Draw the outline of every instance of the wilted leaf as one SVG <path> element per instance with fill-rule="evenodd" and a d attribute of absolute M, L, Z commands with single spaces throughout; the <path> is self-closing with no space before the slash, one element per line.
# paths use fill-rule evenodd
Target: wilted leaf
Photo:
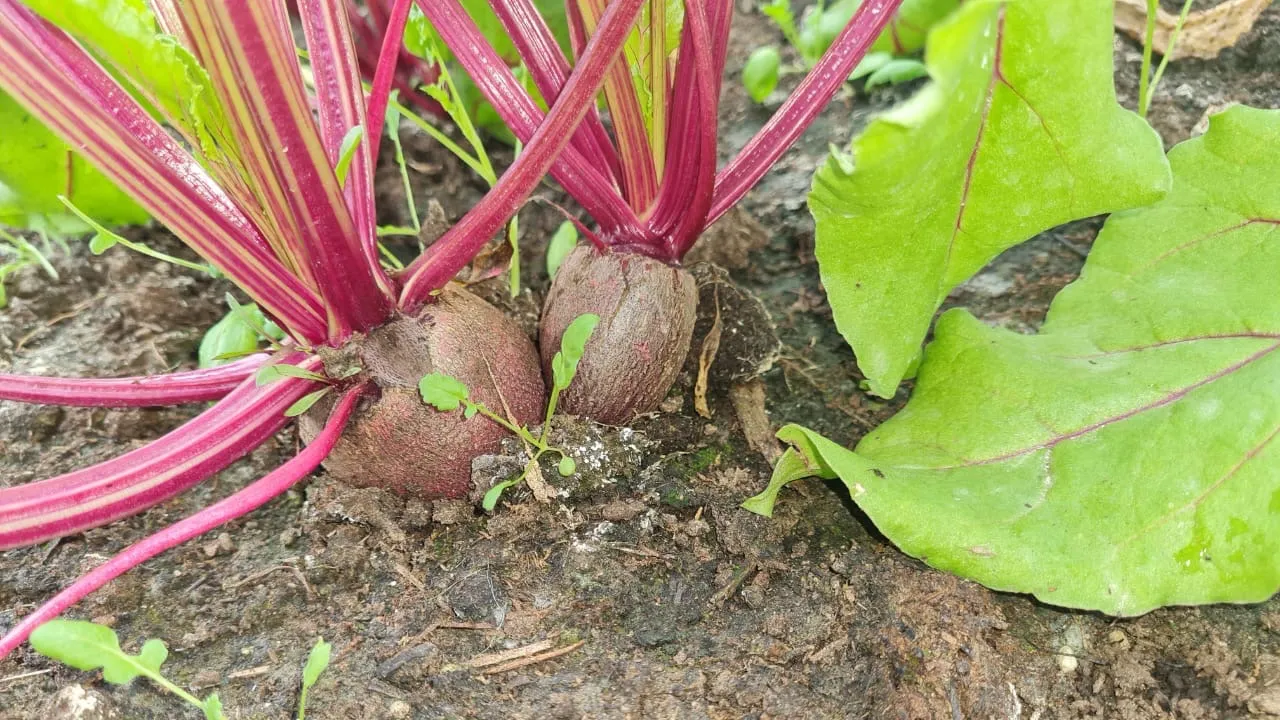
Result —
<path fill-rule="evenodd" d="M 856 501 L 883 533 L 911 555 L 999 590 L 1029 592 L 1052 604 L 1133 616 L 1162 605 L 1265 600 L 1280 581 L 1280 333 L 1280 296 L 1274 291 L 1280 260 L 1280 113 L 1237 107 L 1213 118 L 1208 134 L 1181 144 L 1169 153 L 1175 179 L 1170 196 L 1152 207 L 1110 217 L 1079 279 L 1056 298 L 1041 332 L 1033 337 L 986 326 L 962 310 L 945 313 L 925 357 L 914 397 L 902 412 L 865 438 L 855 453 L 793 426 L 788 439 L 803 435 L 805 457 L 841 476 Z"/>
<path fill-rule="evenodd" d="M 816 223 L 816 254 L 838 327 L 853 349 L 875 395 L 891 396 L 918 352 L 935 312 L 951 290 L 1004 250 L 1048 228 L 1070 220 L 1153 202 L 1168 188 L 1168 170 L 1157 135 L 1141 119 L 1116 104 L 1112 75 L 1112 41 L 1109 0 L 999 2 L 972 0 L 934 30 L 926 53 L 933 81 L 908 102 L 877 119 L 854 142 L 852 172 L 834 157 L 817 173 L 809 200 Z"/>

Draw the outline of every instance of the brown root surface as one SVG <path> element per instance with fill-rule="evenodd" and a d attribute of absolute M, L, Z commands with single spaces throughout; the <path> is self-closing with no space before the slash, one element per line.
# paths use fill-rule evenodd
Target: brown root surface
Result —
<path fill-rule="evenodd" d="M 428 498 L 460 497 L 468 492 L 473 456 L 495 450 L 506 430 L 480 415 L 465 420 L 461 412 L 440 412 L 423 404 L 418 392 L 418 380 L 434 371 L 453 376 L 469 386 L 473 399 L 522 424 L 537 421 L 544 407 L 545 393 L 533 345 L 517 325 L 500 311 L 466 291 L 448 289 L 415 317 L 402 316 L 339 349 L 324 353 L 328 373 L 339 378 L 359 366 L 362 377 L 376 385 L 375 397 L 365 403 L 323 466 L 333 475 L 353 485 L 384 487 L 398 494 Z M 322 402 L 301 418 L 300 431 L 305 442 L 313 438 L 328 415 L 331 403 Z"/>
<path fill-rule="evenodd" d="M 689 349 L 696 317 L 698 290 L 696 281 L 688 271 L 645 256 L 622 252 L 601 253 L 591 246 L 579 246 L 565 259 L 552 283 L 544 307 L 539 337 L 544 373 L 551 378 L 551 364 L 567 325 L 580 315 L 592 312 L 601 318 L 582 359 L 575 380 L 561 396 L 559 406 L 566 411 L 606 423 L 619 424 L 632 420 L 637 415 L 657 409 L 679 374 Z"/>

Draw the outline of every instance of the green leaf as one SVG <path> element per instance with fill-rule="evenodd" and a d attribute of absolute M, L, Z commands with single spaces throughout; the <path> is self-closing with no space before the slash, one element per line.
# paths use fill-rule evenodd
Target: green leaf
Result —
<path fill-rule="evenodd" d="M 557 465 L 557 472 L 563 477 L 568 477 L 573 475 L 577 469 L 576 461 L 571 457 L 567 455 L 563 455 Z"/>
<path fill-rule="evenodd" d="M 419 391 L 424 402 L 438 410 L 444 412 L 455 410 L 463 403 L 469 403 L 469 388 L 459 380 L 449 375 L 438 372 L 434 372 L 423 377 L 419 383 Z"/>
<path fill-rule="evenodd" d="M 810 458 L 820 459 L 820 455 L 814 452 L 799 451 L 793 447 L 787 449 L 775 464 L 770 481 L 765 490 L 743 502 L 740 507 L 765 517 L 771 517 L 780 491 L 788 484 L 800 479 L 816 476 L 831 480 L 834 476 L 829 469 L 813 463 Z M 804 436 L 792 430 L 798 426 L 787 426 L 778 435 L 797 445 L 803 442 Z"/>
<path fill-rule="evenodd" d="M 161 32 L 146 2 L 139 0 L 23 0 L 32 10 L 75 37 L 106 61 L 106 65 L 126 78 L 142 96 L 155 105 L 167 118 L 195 140 L 205 157 L 222 158 L 234 145 L 230 142 L 225 113 L 212 91 L 208 75 L 195 58 L 177 39 Z"/>
<path fill-rule="evenodd" d="M 105 682 L 113 684 L 127 684 L 139 676 L 153 677 L 159 674 L 160 667 L 167 657 L 167 650 L 160 640 L 148 640 L 138 655 L 130 655 L 122 650 L 116 633 L 110 628 L 90 622 L 55 619 L 40 626 L 31 634 L 29 642 L 38 653 L 76 669 L 89 671 L 101 668 Z"/>
<path fill-rule="evenodd" d="M 561 338 L 561 349 L 553 358 L 553 382 L 558 391 L 567 388 L 576 375 L 579 362 L 585 351 L 585 346 L 600 321 L 599 315 L 588 313 L 577 317 L 569 324 Z"/>
<path fill-rule="evenodd" d="M 523 473 L 510 479 L 500 482 L 488 490 L 483 497 L 482 502 L 482 508 L 487 512 L 492 512 L 505 490 L 517 484 L 523 480 L 524 475 Z"/>
<path fill-rule="evenodd" d="M 559 226 L 549 242 L 546 257 L 546 265 L 549 278 L 553 278 L 566 257 L 577 245 L 579 235 L 576 225 L 571 221 L 564 221 Z"/>
<path fill-rule="evenodd" d="M 303 687 L 308 689 L 314 686 L 320 676 L 328 667 L 330 662 L 332 646 L 321 638 L 316 643 L 310 651 L 307 662 L 303 670 L 302 681 Z"/>
<path fill-rule="evenodd" d="M 932 32 L 927 52 L 933 81 L 911 100 L 876 120 L 852 143 L 853 173 L 833 159 L 817 172 L 809 201 L 816 224 L 816 253 L 837 326 L 857 355 L 859 365 L 876 395 L 891 397 L 920 348 L 937 309 L 950 292 L 1004 250 L 1048 228 L 1070 220 L 1150 203 L 1166 192 L 1170 179 L 1158 136 L 1141 119 L 1116 104 L 1112 75 L 1111 0 L 997 2 L 973 0 Z"/>
<path fill-rule="evenodd" d="M 67 195 L 87 213 L 111 225 L 138 224 L 145 222 L 149 217 L 137 204 L 80 156 L 76 154 L 51 131 L 32 116 L 7 94 L 0 92 L 0 159 L 0 212 L 3 216 L 3 225 L 34 229 L 51 225 L 60 233 L 83 233 L 88 227 L 70 214 L 58 199 L 58 195 Z"/>
<path fill-rule="evenodd" d="M 309 691 L 315 684 L 320 676 L 329 665 L 332 646 L 320 638 L 312 648 L 302 674 L 302 684 L 297 713 L 297 720 L 305 720 L 306 703 Z"/>
<path fill-rule="evenodd" d="M 277 363 L 261 367 L 255 375 L 255 383 L 259 386 L 263 386 L 287 377 L 311 380 L 321 382 L 328 382 L 328 378 L 300 367 L 285 363 Z"/>
<path fill-rule="evenodd" d="M 363 127 L 357 125 L 350 128 L 344 136 L 340 146 L 339 157 L 335 169 L 335 174 L 339 185 L 345 185 L 345 180 L 349 171 L 349 168 L 355 153 L 362 141 L 364 132 Z"/>
<path fill-rule="evenodd" d="M 896 85 L 926 76 L 928 72 L 923 62 L 909 58 L 893 59 L 877 68 L 869 74 L 864 87 L 870 89 L 882 85 Z"/>
<path fill-rule="evenodd" d="M 331 391 L 333 387 L 329 386 L 309 393 L 292 404 L 283 414 L 287 417 L 297 417 L 307 412 L 317 402 Z"/>
<path fill-rule="evenodd" d="M 773 46 L 765 46 L 757 49 L 750 55 L 743 68 L 742 75 L 742 81 L 749 95 L 754 102 L 760 103 L 774 91 L 778 82 L 781 57 L 777 48 Z"/>
<path fill-rule="evenodd" d="M 268 322 L 256 304 L 249 304 L 234 308 L 208 330 L 202 339 L 198 350 L 199 368 L 208 368 L 223 364 L 227 356 L 240 356 L 254 352 L 259 347 L 259 331 L 255 328 L 262 328 Z"/>
<path fill-rule="evenodd" d="M 856 80 L 868 76 L 877 71 L 894 60 L 893 54 L 886 52 L 876 52 L 874 53 L 868 53 L 859 63 L 850 74 L 849 79 Z M 852 172 L 851 168 L 845 172 Z"/>
<path fill-rule="evenodd" d="M 203 702 L 202 708 L 204 712 L 206 720 L 225 720 L 225 716 L 223 713 L 223 707 L 217 694 L 212 692 Z"/>
<path fill-rule="evenodd" d="M 1132 616 L 1163 605 L 1263 601 L 1280 587 L 1280 326 L 1280 298 L 1274 290 L 1280 266 L 1280 112 L 1237 107 L 1212 118 L 1209 132 L 1170 151 L 1175 180 L 1171 194 L 1153 207 L 1111 216 L 1099 236 L 1080 278 L 1057 296 L 1040 333 L 1032 337 L 986 326 L 962 310 L 945 313 L 925 357 L 914 397 L 903 411 L 864 439 L 854 454 L 810 433 L 808 438 L 882 532 L 911 555 L 999 590 L 1029 592 L 1048 603 Z"/>

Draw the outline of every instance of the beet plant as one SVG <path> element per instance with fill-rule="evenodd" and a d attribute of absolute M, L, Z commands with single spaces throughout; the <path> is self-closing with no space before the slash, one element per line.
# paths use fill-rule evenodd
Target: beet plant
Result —
<path fill-rule="evenodd" d="M 144 378 L 84 379 L 0 376 L 0 399 L 106 408 L 218 401 L 178 430 L 111 461 L 46 480 L 0 489 L 0 549 L 22 546 L 92 528 L 150 507 L 192 486 L 243 456 L 300 415 L 306 448 L 275 471 L 227 498 L 129 547 L 22 620 L 0 640 L 0 658 L 14 649 L 34 628 L 123 572 L 164 550 L 251 511 L 295 484 L 323 463 L 341 478 L 428 497 L 457 495 L 466 489 L 471 456 L 494 448 L 505 429 L 483 417 L 465 417 L 431 410 L 418 397 L 419 378 L 437 371 L 466 382 L 472 397 L 522 423 L 538 420 L 546 397 L 533 343 L 498 310 L 449 283 L 524 201 L 587 112 L 637 17 L 642 0 L 616 0 L 605 9 L 575 71 L 565 76 L 550 112 L 538 117 L 521 155 L 489 194 L 404 272 L 388 273 L 378 262 L 372 170 L 401 38 L 397 31 L 385 45 L 368 96 L 361 84 L 344 6 L 335 0 L 299 0 L 314 94 L 304 82 L 284 0 L 125 3 L 108 0 L 0 0 L 0 87 L 235 285 L 284 333 L 272 350 L 212 368 Z M 391 12 L 405 18 L 410 0 L 401 0 Z"/>
<path fill-rule="evenodd" d="M 552 175 L 595 221 L 595 229 L 581 228 L 589 241 L 561 260 L 545 302 L 539 335 L 544 377 L 552 377 L 554 354 L 569 323 L 587 313 L 602 318 L 587 347 L 575 382 L 560 399 L 564 410 L 604 422 L 620 423 L 658 407 L 676 378 L 688 352 L 694 325 L 697 297 L 695 280 L 680 263 L 707 227 L 736 204 L 813 121 L 888 22 L 902 0 L 870 0 L 860 5 L 820 60 L 768 122 L 727 165 L 718 169 L 718 110 L 733 4 L 730 0 L 682 4 L 652 0 L 624 49 L 625 61 L 610 67 L 603 93 L 613 133 L 609 133 L 592 100 L 583 109 L 586 117 L 550 170 Z M 538 127 L 543 112 L 456 0 L 419 4 L 426 19 L 516 137 L 526 143 Z M 491 4 L 542 97 L 558 97 L 572 66 L 531 0 L 510 0 Z M 566 5 L 574 54 L 580 64 L 584 40 L 598 25 L 606 4 L 601 0 L 574 0 Z M 405 287 L 408 298 L 423 298 L 439 275 L 422 271 Z M 430 251 L 410 268 L 430 262 Z"/>
<path fill-rule="evenodd" d="M 1132 616 L 1164 605 L 1263 601 L 1280 587 L 1280 311 L 1273 280 L 1280 271 L 1280 111 L 1236 106 L 1211 117 L 1207 132 L 1177 145 L 1165 156 L 1154 130 L 1115 101 L 1111 1 L 970 2 L 930 34 L 926 56 L 934 81 L 913 99 L 880 117 L 817 173 L 811 194 L 820 269 L 837 324 L 875 395 L 891 398 L 919 366 L 912 395 L 902 412 L 861 439 L 853 451 L 795 424 L 780 434 L 792 447 L 778 463 L 770 488 L 746 506 L 768 514 L 780 487 L 800 476 L 839 477 L 879 531 L 911 555 L 999 590 L 1030 593 L 1046 603 Z M 1110 212 L 1077 280 L 1058 293 L 1036 334 L 991 326 L 958 307 L 933 317 L 950 292 L 1005 250 L 1061 223 Z"/>

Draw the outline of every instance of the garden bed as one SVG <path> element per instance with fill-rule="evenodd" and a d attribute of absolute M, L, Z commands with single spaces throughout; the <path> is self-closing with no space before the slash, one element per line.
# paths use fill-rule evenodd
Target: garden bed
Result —
<path fill-rule="evenodd" d="M 111 624 L 130 649 L 148 637 L 163 637 L 173 649 L 167 672 L 182 685 L 217 691 L 233 718 L 287 718 L 295 702 L 300 668 L 317 635 L 334 644 L 334 664 L 310 696 L 312 718 L 1150 717 L 1227 718 L 1280 707 L 1280 603 L 1161 610 L 1131 621 L 1057 610 L 1020 596 L 1003 595 L 931 570 L 884 542 L 838 487 L 811 481 L 790 486 L 771 521 L 737 508 L 768 479 L 770 447 L 759 431 L 761 393 L 773 425 L 796 420 L 848 446 L 900 407 L 910 387 L 886 404 L 865 393 L 818 285 L 805 194 L 829 142 L 844 143 L 870 114 L 908 96 L 910 87 L 843 96 L 692 258 L 716 260 L 769 307 L 784 349 L 760 385 L 710 383 L 708 419 L 695 412 L 692 362 L 662 412 L 621 430 L 563 421 L 556 433 L 579 458 L 580 474 L 549 502 L 539 504 L 527 490 L 510 491 L 491 517 L 465 502 L 406 502 L 380 490 L 354 490 L 320 476 L 245 518 L 143 565 L 77 606 L 74 615 Z M 201 333 L 221 315 L 227 286 L 119 249 L 96 258 L 80 247 L 55 261 L 59 283 L 30 270 L 12 279 L 10 307 L 0 313 L 0 370 L 22 373 L 127 375 L 191 366 Z M 298 443 L 290 430 L 213 480 L 150 512 L 57 543 L 0 554 L 0 627 L 8 625 L 93 565 L 149 532 L 191 513 L 278 465 Z M 108 411 L 0 404 L 0 483 L 17 484 L 85 466 L 141 444 L 194 415 L 197 409 Z M 1231 102 L 1280 108 L 1280 7 L 1271 7 L 1248 35 L 1216 60 L 1172 63 L 1152 106 L 1151 119 L 1168 146 L 1202 129 L 1204 115 Z M 989 323 L 1034 331 L 1054 294 L 1076 275 L 1100 223 L 1084 221 L 1047 233 L 1003 255 L 951 297 Z M 191 714 L 179 702 L 145 687 L 112 688 L 23 650 L 0 664 L 0 718 L 172 718 Z M 433 197 L 455 219 L 483 192 L 463 167 L 423 137 L 406 140 L 420 204 Z M 522 215 L 526 295 L 504 305 L 530 328 L 546 284 L 541 243 L 560 218 L 536 203 Z M 740 146 L 769 114 L 731 83 L 720 117 L 725 148 Z M 760 16 L 743 13 L 736 22 L 729 68 L 774 34 Z M 1118 35 L 1116 57 L 1121 101 L 1133 107 L 1140 48 Z M 160 232 L 138 230 L 165 252 L 187 252 Z M 477 463 L 478 479 L 505 467 L 500 455 Z M 383 211 L 400 206 L 389 175 Z M 67 714 L 75 702 L 100 714 Z"/>

